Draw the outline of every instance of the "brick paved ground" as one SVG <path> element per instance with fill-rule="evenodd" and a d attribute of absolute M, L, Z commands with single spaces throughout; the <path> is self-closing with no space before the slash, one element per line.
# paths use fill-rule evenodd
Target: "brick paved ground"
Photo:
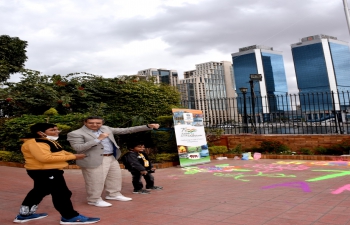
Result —
<path fill-rule="evenodd" d="M 85 199 L 86 197 L 81 170 L 65 170 L 65 177 L 69 187 L 73 193 L 72 200 L 76 210 L 85 215 L 101 217 L 100 225 L 232 225 L 239 224 L 260 225 L 293 225 L 350 224 L 350 172 L 348 162 L 272 160 L 267 159 L 255 161 L 251 160 L 247 161 L 228 159 L 226 160 L 214 160 L 210 163 L 185 169 L 175 167 L 157 170 L 155 174 L 156 185 L 164 186 L 164 191 L 154 191 L 149 195 L 140 195 L 132 194 L 131 176 L 127 171 L 123 171 L 123 195 L 134 198 L 129 202 L 110 201 L 113 207 L 103 208 L 87 205 Z M 11 224 L 23 199 L 32 186 L 32 181 L 26 174 L 26 169 L 0 166 L 0 225 Z M 38 212 L 46 212 L 50 215 L 43 219 L 26 223 L 30 225 L 49 225 L 59 224 L 60 215 L 55 211 L 51 202 L 51 197 L 47 196 L 40 205 Z"/>

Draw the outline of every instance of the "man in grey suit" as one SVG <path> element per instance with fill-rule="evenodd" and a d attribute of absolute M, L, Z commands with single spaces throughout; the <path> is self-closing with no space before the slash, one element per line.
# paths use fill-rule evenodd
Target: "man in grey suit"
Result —
<path fill-rule="evenodd" d="M 68 140 L 73 149 L 78 153 L 87 155 L 84 159 L 77 161 L 77 165 L 81 167 L 86 187 L 88 204 L 100 207 L 107 207 L 112 205 L 112 204 L 102 200 L 101 196 L 105 188 L 107 194 L 106 199 L 110 200 L 129 201 L 133 199 L 126 197 L 120 193 L 122 184 L 122 178 L 120 166 L 117 160 L 120 156 L 121 152 L 114 138 L 114 134 L 125 134 L 151 130 L 159 128 L 159 124 L 151 124 L 126 128 L 114 128 L 103 125 L 104 121 L 101 117 L 94 116 L 84 119 L 84 126 L 77 130 L 68 133 Z"/>

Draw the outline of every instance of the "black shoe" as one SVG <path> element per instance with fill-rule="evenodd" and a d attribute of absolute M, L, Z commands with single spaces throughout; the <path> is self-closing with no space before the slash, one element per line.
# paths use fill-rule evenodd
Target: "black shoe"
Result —
<path fill-rule="evenodd" d="M 141 190 L 133 190 L 133 193 L 136 194 L 150 194 L 150 191 L 148 191 L 144 189 L 139 189 Z"/>
<path fill-rule="evenodd" d="M 146 190 L 161 190 L 164 188 L 160 186 L 152 186 L 154 187 L 146 188 Z"/>

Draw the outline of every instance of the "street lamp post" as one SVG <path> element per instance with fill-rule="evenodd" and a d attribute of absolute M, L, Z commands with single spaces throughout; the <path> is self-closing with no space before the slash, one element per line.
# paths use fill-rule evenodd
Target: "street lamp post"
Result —
<path fill-rule="evenodd" d="M 252 108 L 252 116 L 251 118 L 253 127 L 252 125 L 253 132 L 252 130 L 253 133 L 257 133 L 256 130 L 256 125 L 255 116 L 256 118 L 255 111 L 255 100 L 254 85 L 254 81 L 261 81 L 262 79 L 262 75 L 260 74 L 250 74 L 250 82 L 249 80 L 251 90 Z"/>
<path fill-rule="evenodd" d="M 247 114 L 246 99 L 246 95 L 248 88 L 242 87 L 240 88 L 239 88 L 243 95 L 243 99 L 244 115 L 243 121 L 244 125 L 244 133 L 248 133 L 248 129 L 247 125 L 248 127 L 247 118 Z"/>
<path fill-rule="evenodd" d="M 255 81 L 251 80 L 248 82 L 250 83 L 251 95 L 252 112 L 251 120 L 252 126 L 252 132 L 255 133 L 256 133 L 255 125 L 256 127 L 255 120 L 255 99 L 254 86 L 254 82 Z"/>

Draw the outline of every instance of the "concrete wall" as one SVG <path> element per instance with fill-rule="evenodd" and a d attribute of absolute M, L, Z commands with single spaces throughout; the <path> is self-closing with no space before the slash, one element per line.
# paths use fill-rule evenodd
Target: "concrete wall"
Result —
<path fill-rule="evenodd" d="M 281 135 L 276 134 L 272 135 L 263 135 L 241 134 L 237 135 L 223 135 L 221 139 L 212 143 L 216 145 L 226 145 L 231 150 L 241 143 L 242 149 L 256 147 L 260 147 L 262 141 L 278 141 L 288 146 L 291 151 L 296 151 L 302 148 L 307 148 L 312 149 L 319 146 L 328 147 L 346 140 L 350 140 L 350 135 L 340 135 L 326 134 L 322 135 L 320 134 L 314 135 L 310 134 L 300 135 L 289 135 L 285 134 Z"/>

